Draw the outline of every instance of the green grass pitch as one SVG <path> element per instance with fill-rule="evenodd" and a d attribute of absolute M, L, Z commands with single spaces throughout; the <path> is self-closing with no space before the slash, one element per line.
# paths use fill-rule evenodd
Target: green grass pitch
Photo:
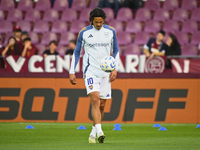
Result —
<path fill-rule="evenodd" d="M 91 130 L 91 124 L 71 123 L 0 123 L 0 150 L 200 150 L 200 128 L 196 128 L 197 124 L 160 124 L 168 129 L 167 131 L 158 131 L 158 128 L 153 128 L 153 124 L 121 124 L 122 131 L 113 131 L 114 127 L 114 124 L 103 123 L 103 129 L 106 136 L 106 143 L 100 144 L 102 143 L 90 144 L 88 142 L 88 137 Z M 83 125 L 88 129 L 84 130 L 76 130 L 81 125 Z M 25 127 L 30 124 L 36 128 L 34 129 L 25 129 Z"/>

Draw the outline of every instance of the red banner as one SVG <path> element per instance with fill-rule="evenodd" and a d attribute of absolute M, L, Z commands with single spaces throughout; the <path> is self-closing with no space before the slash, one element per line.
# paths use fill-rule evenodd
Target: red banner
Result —
<path fill-rule="evenodd" d="M 6 56 L 5 61 L 7 71 L 16 72 L 47 72 L 52 73 L 59 72 L 57 73 L 65 72 L 69 71 L 71 59 L 71 56 L 68 55 L 64 56 L 60 56 L 50 55 L 44 58 L 43 56 L 36 55 L 31 57 L 30 57 L 10 56 Z M 165 67 L 165 57 L 155 57 L 152 59 L 146 58 L 146 56 L 144 55 L 128 55 L 126 56 L 121 56 L 119 61 L 118 64 L 118 68 L 119 68 L 118 72 L 125 73 L 161 73 L 164 71 Z M 82 72 L 82 58 L 81 58 L 76 68 L 76 72 Z"/>
<path fill-rule="evenodd" d="M 188 59 L 172 58 L 174 59 L 170 59 L 172 66 L 174 74 L 175 73 L 199 73 L 200 71 L 200 59 Z"/>

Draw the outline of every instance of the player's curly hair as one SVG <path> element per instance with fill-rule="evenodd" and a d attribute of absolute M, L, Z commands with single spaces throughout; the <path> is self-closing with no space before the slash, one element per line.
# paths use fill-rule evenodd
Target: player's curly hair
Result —
<path fill-rule="evenodd" d="M 104 11 L 100 8 L 97 8 L 93 9 L 90 13 L 89 20 L 91 23 L 94 19 L 94 17 L 102 17 L 105 21 L 105 17 L 106 19 L 107 17 Z"/>

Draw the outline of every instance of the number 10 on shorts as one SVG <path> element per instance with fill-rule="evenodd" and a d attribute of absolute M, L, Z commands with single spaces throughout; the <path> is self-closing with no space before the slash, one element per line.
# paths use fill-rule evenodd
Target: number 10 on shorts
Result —
<path fill-rule="evenodd" d="M 87 81 L 88 85 L 93 84 L 93 78 L 88 78 Z"/>

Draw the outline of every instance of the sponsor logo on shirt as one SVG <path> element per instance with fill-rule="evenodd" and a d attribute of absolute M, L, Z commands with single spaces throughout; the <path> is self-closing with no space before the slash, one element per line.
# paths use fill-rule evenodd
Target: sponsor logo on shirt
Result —
<path fill-rule="evenodd" d="M 105 47 L 109 46 L 109 43 L 96 43 L 92 44 L 88 44 L 89 47 Z"/>

